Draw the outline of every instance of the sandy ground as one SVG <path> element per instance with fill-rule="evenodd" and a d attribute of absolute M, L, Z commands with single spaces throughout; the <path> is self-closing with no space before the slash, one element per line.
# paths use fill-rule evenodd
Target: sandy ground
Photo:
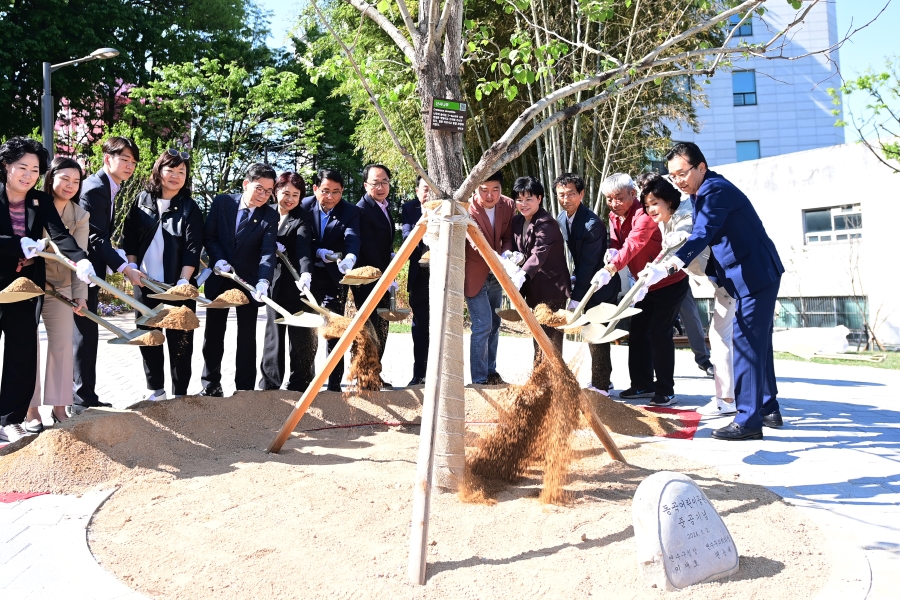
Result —
<path fill-rule="evenodd" d="M 590 430 L 578 431 L 570 488 L 575 500 L 568 506 L 543 505 L 537 501 L 541 473 L 536 467 L 516 486 L 492 486 L 495 505 L 468 504 L 449 494 L 437 494 L 432 502 L 427 584 L 422 588 L 407 583 L 406 569 L 418 426 L 408 425 L 320 429 L 356 423 L 417 421 L 420 411 L 421 389 L 349 399 L 323 392 L 278 456 L 263 453 L 298 396 L 287 392 L 245 393 L 226 400 L 194 397 L 139 405 L 132 411 L 93 411 L 44 433 L 26 447 L 0 458 L 0 491 L 49 489 L 70 492 L 121 486 L 94 518 L 89 533 L 90 546 L 100 563 L 133 588 L 154 598 L 515 598 L 526 597 L 563 598 L 615 594 L 615 598 L 655 598 L 666 594 L 643 583 L 636 563 L 630 504 L 637 484 L 655 470 L 687 472 L 703 488 L 730 528 L 741 556 L 741 571 L 731 578 L 690 588 L 687 598 L 810 598 L 826 580 L 833 556 L 827 554 L 815 528 L 768 490 L 659 451 L 646 436 L 675 430 L 671 422 L 595 396 L 599 411 L 616 436 L 629 464 L 610 462 Z M 492 422 L 506 397 L 500 388 L 468 389 L 467 421 Z M 469 443 L 491 425 L 469 425 Z"/>

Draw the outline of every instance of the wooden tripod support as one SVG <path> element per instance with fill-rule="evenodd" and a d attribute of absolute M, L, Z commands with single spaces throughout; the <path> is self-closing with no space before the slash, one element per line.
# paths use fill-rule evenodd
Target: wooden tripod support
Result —
<path fill-rule="evenodd" d="M 425 234 L 427 226 L 426 220 L 420 220 L 397 252 L 366 301 L 359 308 L 335 347 L 328 356 L 325 364 L 308 386 L 279 432 L 267 450 L 270 453 L 278 453 L 312 403 L 320 389 L 351 345 L 353 341 L 399 272 Z"/>
<path fill-rule="evenodd" d="M 529 328 L 531 332 L 545 356 L 558 362 L 562 368 L 567 368 L 550 340 L 527 305 L 524 299 L 507 274 L 496 254 L 483 234 L 474 222 L 470 222 L 467 228 L 469 237 L 499 282 L 513 305 Z M 621 462 L 626 462 L 624 457 L 595 411 L 583 389 L 580 395 L 580 408 L 588 419 L 593 430 L 612 459 Z"/>

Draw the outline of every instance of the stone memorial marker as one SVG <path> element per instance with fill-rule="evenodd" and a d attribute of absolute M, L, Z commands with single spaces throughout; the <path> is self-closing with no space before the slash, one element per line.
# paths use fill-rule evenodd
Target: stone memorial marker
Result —
<path fill-rule="evenodd" d="M 702 490 L 688 477 L 682 474 L 662 471 L 647 477 L 638 487 L 633 500 L 633 520 L 639 564 L 646 581 L 661 589 L 673 591 L 695 584 L 728 576 L 738 571 L 739 561 L 737 549 L 726 526 Z"/>

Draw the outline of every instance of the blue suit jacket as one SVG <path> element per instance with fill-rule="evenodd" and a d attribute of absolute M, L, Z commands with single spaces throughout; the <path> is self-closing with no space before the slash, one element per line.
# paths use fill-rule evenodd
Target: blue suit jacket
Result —
<path fill-rule="evenodd" d="M 697 193 L 691 196 L 693 204 L 693 228 L 690 238 L 675 254 L 687 265 L 701 253 L 707 245 L 711 248 L 712 257 L 705 271 L 734 298 L 744 297 L 779 280 L 784 269 L 774 244 L 768 236 L 757 213 L 748 198 L 728 180 L 709 170 Z"/>
<path fill-rule="evenodd" d="M 220 260 L 226 260 L 232 267 L 233 272 L 253 286 L 262 279 L 272 282 L 277 259 L 276 250 L 276 243 L 279 218 L 277 211 L 267 204 L 255 209 L 249 219 L 240 236 L 236 236 L 237 215 L 241 194 L 222 194 L 214 198 L 204 226 L 204 244 L 210 259 L 210 267 Z M 208 298 L 216 298 L 225 279 L 213 274 L 205 284 L 205 293 Z"/>
<path fill-rule="evenodd" d="M 324 266 L 335 288 L 343 276 L 338 269 L 336 262 L 328 263 L 323 263 L 315 256 L 319 249 L 325 248 L 334 252 L 341 252 L 345 258 L 348 254 L 353 254 L 359 258 L 360 250 L 360 209 L 343 199 L 336 204 L 329 215 L 324 231 L 320 232 L 321 213 L 318 202 L 313 195 L 302 200 L 301 206 L 310 212 L 312 221 L 312 253 L 314 265 L 320 267 Z"/>
<path fill-rule="evenodd" d="M 110 239 L 114 231 L 114 216 L 110 218 L 113 211 L 109 177 L 103 169 L 84 180 L 79 201 L 81 207 L 90 214 L 89 225 L 89 233 L 88 256 L 98 276 L 105 277 L 107 265 L 115 272 L 125 262 L 113 248 Z"/>
<path fill-rule="evenodd" d="M 576 210 L 571 227 L 568 231 L 567 215 L 564 210 L 558 214 L 557 221 L 569 251 L 573 259 L 573 275 L 575 280 L 572 286 L 571 299 L 581 301 L 591 284 L 591 279 L 603 266 L 603 257 L 608 247 L 607 230 L 601 219 L 583 203 Z M 615 276 L 607 285 L 597 290 L 588 303 L 586 309 L 592 308 L 603 302 L 610 302 L 614 303 L 621 287 L 621 278 Z"/>
<path fill-rule="evenodd" d="M 417 198 L 406 202 L 401 207 L 401 227 L 403 241 L 409 236 L 415 226 L 422 217 L 422 208 L 421 203 Z M 420 275 L 428 279 L 429 273 L 425 267 L 420 266 L 419 261 L 424 253 L 428 251 L 427 245 L 420 241 L 410 257 L 410 261 L 408 273 L 408 286 L 414 286 Z"/>

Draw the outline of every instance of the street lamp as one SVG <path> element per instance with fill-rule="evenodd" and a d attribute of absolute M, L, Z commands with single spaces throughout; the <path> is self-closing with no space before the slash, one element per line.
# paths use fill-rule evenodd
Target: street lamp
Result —
<path fill-rule="evenodd" d="M 49 153 L 50 159 L 54 158 L 54 140 L 53 133 L 55 120 L 54 116 L 53 99 L 51 93 L 51 74 L 61 68 L 72 65 L 76 66 L 81 63 L 89 62 L 95 60 L 103 60 L 119 56 L 119 51 L 113 48 L 99 48 L 86 57 L 53 65 L 47 62 L 43 62 L 43 81 L 42 114 L 41 119 L 43 144 Z"/>

